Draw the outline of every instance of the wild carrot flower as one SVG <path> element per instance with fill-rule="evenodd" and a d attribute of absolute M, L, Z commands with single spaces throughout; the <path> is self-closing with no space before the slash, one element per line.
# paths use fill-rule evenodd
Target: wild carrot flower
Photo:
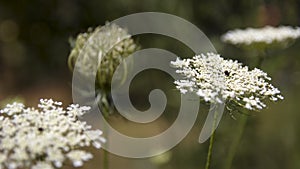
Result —
<path fill-rule="evenodd" d="M 100 89 L 110 89 L 111 84 L 111 80 L 113 76 L 115 70 L 122 60 L 128 56 L 136 51 L 138 47 L 134 42 L 129 33 L 124 29 L 114 24 L 107 23 L 105 26 L 100 26 L 94 29 L 90 28 L 86 33 L 82 33 L 78 35 L 76 39 L 72 44 L 73 48 L 69 56 L 69 66 L 72 71 L 77 63 L 78 67 L 83 74 L 87 74 L 91 72 L 92 68 L 98 69 L 97 76 L 97 82 Z M 81 53 L 82 58 L 76 63 L 77 59 Z M 101 61 L 100 65 L 96 64 Z"/>
<path fill-rule="evenodd" d="M 223 35 L 222 34 L 221 40 L 227 43 L 228 43 L 239 46 L 259 48 L 274 47 L 285 47 L 296 39 L 300 37 L 300 28 L 298 27 L 292 28 L 294 27 L 288 26 L 282 26 L 276 27 L 266 26 L 262 28 L 248 28 L 243 30 L 241 29 L 237 29 L 229 31 Z"/>
<path fill-rule="evenodd" d="M 98 101 L 100 109 L 106 116 L 110 114 L 114 111 L 114 106 L 110 95 L 110 91 L 112 78 L 116 69 L 123 59 L 124 59 L 133 53 L 138 50 L 139 46 L 135 44 L 130 34 L 124 29 L 114 24 L 108 23 L 104 26 L 100 26 L 94 29 L 89 29 L 86 33 L 82 33 L 78 35 L 76 39 L 72 44 L 73 48 L 69 56 L 69 61 L 68 61 L 70 69 L 73 70 L 76 64 L 76 70 L 85 77 L 96 77 L 96 88 Z M 124 67 L 123 75 L 119 77 L 121 80 L 126 77 L 127 67 Z M 96 74 L 90 70 L 97 70 Z M 83 93 L 85 92 L 79 90 L 79 92 Z"/>
<path fill-rule="evenodd" d="M 21 168 L 42 169 L 47 169 L 60 168 L 69 161 L 76 167 L 82 166 L 84 161 L 86 161 L 92 158 L 92 154 L 80 149 L 92 145 L 96 146 L 96 148 L 100 148 L 105 139 L 101 136 L 102 132 L 99 130 L 91 130 L 91 126 L 87 125 L 86 122 L 82 122 L 78 119 L 89 110 L 89 107 L 81 107 L 78 105 L 71 105 L 65 110 L 61 107 L 62 103 L 51 100 L 41 99 L 37 109 L 35 108 L 26 108 L 23 104 L 19 103 L 8 104 L 5 108 L 0 111 L 0 168 L 2 169 L 6 168 L 11 169 Z"/>
<path fill-rule="evenodd" d="M 183 79 L 174 81 L 181 93 L 192 92 L 197 94 L 207 102 L 221 103 L 225 102 L 230 103 L 252 110 L 252 109 L 257 110 L 262 109 L 267 106 L 264 101 L 267 98 L 273 101 L 284 98 L 280 95 L 280 91 L 271 84 L 270 83 L 271 78 L 266 73 L 261 70 L 256 68 L 252 70 L 238 62 L 233 60 L 224 60 L 219 54 L 211 53 L 195 55 L 192 59 L 182 59 L 184 60 L 178 59 L 170 63 L 176 68 L 177 68 L 176 73 L 182 75 Z"/>

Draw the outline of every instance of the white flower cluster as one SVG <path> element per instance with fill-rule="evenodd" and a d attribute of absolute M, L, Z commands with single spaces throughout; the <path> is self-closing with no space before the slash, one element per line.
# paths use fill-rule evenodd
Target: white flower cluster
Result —
<path fill-rule="evenodd" d="M 212 53 L 195 55 L 192 59 L 182 59 L 177 58 L 177 60 L 170 63 L 176 68 L 177 68 L 176 73 L 181 74 L 184 79 L 175 81 L 176 86 L 183 94 L 187 92 L 192 92 L 197 94 L 207 102 L 217 102 L 221 103 L 226 102 L 234 103 L 236 105 L 244 107 L 251 110 L 256 110 L 263 109 L 266 105 L 263 100 L 267 98 L 273 101 L 284 98 L 280 95 L 280 91 L 268 82 L 272 79 L 266 73 L 259 69 L 249 70 L 247 66 L 244 66 L 236 61 L 223 59 L 220 55 Z"/>
<path fill-rule="evenodd" d="M 87 125 L 86 122 L 82 122 L 77 119 L 89 110 L 89 107 L 81 107 L 78 105 L 71 105 L 65 110 L 61 107 L 62 103 L 51 100 L 41 99 L 37 109 L 33 108 L 26 108 L 23 104 L 19 103 L 8 104 L 4 109 L 0 111 L 0 169 L 13 169 L 20 168 L 43 169 L 47 169 L 60 168 L 69 161 L 72 162 L 75 167 L 79 167 L 83 165 L 83 162 L 93 158 L 91 153 L 79 149 L 92 145 L 99 149 L 105 141 L 100 130 L 91 130 L 91 126 Z"/>
<path fill-rule="evenodd" d="M 258 44 L 265 44 L 280 43 L 290 41 L 296 39 L 300 37 L 300 28 L 298 27 L 294 28 L 290 26 L 284 26 L 276 27 L 266 26 L 262 28 L 248 28 L 244 30 L 240 29 L 232 30 L 223 35 L 222 34 L 221 40 L 228 43 L 235 45 L 250 45 L 255 43 Z"/>

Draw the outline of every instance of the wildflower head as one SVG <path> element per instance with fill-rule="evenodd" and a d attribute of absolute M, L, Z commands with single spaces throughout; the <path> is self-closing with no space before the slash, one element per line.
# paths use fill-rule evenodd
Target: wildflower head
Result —
<path fill-rule="evenodd" d="M 51 100 L 41 99 L 37 109 L 35 108 L 26 108 L 23 104 L 19 103 L 8 104 L 5 108 L 0 111 L 0 168 L 16 169 L 17 168 L 28 168 L 35 169 L 46 168 L 44 169 L 60 168 L 69 161 L 76 167 L 83 165 L 83 162 L 92 158 L 92 154 L 80 149 L 93 145 L 97 145 L 97 148 L 100 148 L 102 143 L 105 141 L 100 130 L 91 130 L 91 127 L 84 122 L 79 121 L 78 118 L 85 114 L 89 109 L 89 107 L 81 107 L 78 105 L 71 105 L 65 110 L 61 107 L 62 103 Z"/>
<path fill-rule="evenodd" d="M 221 103 L 225 102 L 230 104 L 228 105 L 236 105 L 251 110 L 259 110 L 266 107 L 264 100 L 268 98 L 273 101 L 284 98 L 280 95 L 280 91 L 271 84 L 270 83 L 271 78 L 266 73 L 261 70 L 256 68 L 252 70 L 238 62 L 233 60 L 224 60 L 219 54 L 211 53 L 195 55 L 192 59 L 182 59 L 184 60 L 178 59 L 170 63 L 176 68 L 177 68 L 176 73 L 182 75 L 183 79 L 174 81 L 181 93 L 193 92 L 200 96 L 205 102 Z"/>
<path fill-rule="evenodd" d="M 77 64 L 80 72 L 85 75 L 89 75 L 91 67 L 98 66 L 97 77 L 96 84 L 100 90 L 108 91 L 110 88 L 113 75 L 117 67 L 122 61 L 125 58 L 136 51 L 139 47 L 135 44 L 133 40 L 126 30 L 114 24 L 108 23 L 106 25 L 98 27 L 94 29 L 90 28 L 86 33 L 82 33 L 78 35 L 74 42 L 71 43 L 73 48 L 69 56 L 69 66 L 72 71 Z M 82 58 L 78 60 L 79 54 Z M 96 64 L 101 61 L 99 65 Z M 77 60 L 79 63 L 76 63 Z"/>
<path fill-rule="evenodd" d="M 268 48 L 284 48 L 291 44 L 296 39 L 300 37 L 300 28 L 298 27 L 294 28 L 290 26 L 282 26 L 276 27 L 266 26 L 262 28 L 248 28 L 243 30 L 241 29 L 237 29 L 229 31 L 223 35 L 222 34 L 221 40 L 227 43 L 234 45 L 243 47 L 247 49 L 256 49 L 260 50 Z"/>

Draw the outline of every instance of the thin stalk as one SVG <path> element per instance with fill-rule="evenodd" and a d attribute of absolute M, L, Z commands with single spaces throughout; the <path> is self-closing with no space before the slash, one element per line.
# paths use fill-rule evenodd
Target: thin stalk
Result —
<path fill-rule="evenodd" d="M 109 155 L 108 151 L 107 151 L 103 149 L 102 148 L 103 152 L 103 156 L 102 163 L 103 169 L 109 169 Z M 105 138 L 108 139 L 108 131 L 106 127 L 104 125 L 104 129 L 103 133 Z M 109 139 L 108 141 L 107 139 L 105 144 L 109 144 Z"/>
<path fill-rule="evenodd" d="M 256 65 L 257 68 L 261 68 L 263 62 L 265 58 L 265 56 L 259 56 L 258 61 Z"/>
<path fill-rule="evenodd" d="M 103 165 L 103 169 L 109 169 L 109 152 L 103 149 L 103 157 L 102 161 Z M 103 130 L 103 134 L 106 139 L 106 143 L 104 144 L 109 144 L 108 135 L 109 135 L 108 130 L 106 126 L 107 125 L 104 125 Z M 108 109 L 105 113 L 104 111 L 104 119 L 108 121 L 109 117 L 108 119 L 109 115 L 109 111 L 108 113 L 109 110 Z"/>
<path fill-rule="evenodd" d="M 215 134 L 215 130 L 214 130 L 216 126 L 216 123 L 217 119 L 216 121 L 217 116 L 217 112 L 215 112 L 214 115 L 212 130 L 211 133 L 212 131 L 209 143 L 208 153 L 207 154 L 207 158 L 205 166 L 205 169 L 209 169 L 211 164 L 212 153 L 214 140 Z"/>
<path fill-rule="evenodd" d="M 210 138 L 210 142 L 208 151 L 207 155 L 206 166 L 205 164 L 205 169 L 209 169 L 210 167 L 212 154 L 213 144 L 214 140 L 215 132 L 213 132 Z"/>
<path fill-rule="evenodd" d="M 103 169 L 109 169 L 109 163 L 108 152 L 105 150 L 103 150 Z"/>
<path fill-rule="evenodd" d="M 256 66 L 257 68 L 261 68 L 263 62 L 267 56 L 267 51 L 268 50 L 264 49 L 258 52 L 258 60 L 256 64 Z"/>

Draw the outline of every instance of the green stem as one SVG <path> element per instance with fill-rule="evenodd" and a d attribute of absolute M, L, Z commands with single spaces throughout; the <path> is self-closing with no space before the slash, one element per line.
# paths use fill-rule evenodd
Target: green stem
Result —
<path fill-rule="evenodd" d="M 232 163 L 234 159 L 236 153 L 242 137 L 245 127 L 247 123 L 248 117 L 247 115 L 242 115 L 240 120 L 238 122 L 238 131 L 236 133 L 235 138 L 234 138 L 231 146 L 230 146 L 228 155 L 224 166 L 226 167 L 223 169 L 231 169 Z"/>
<path fill-rule="evenodd" d="M 103 149 L 103 162 L 102 160 L 103 165 L 103 169 L 109 169 L 109 152 Z M 104 144 L 109 144 L 108 135 L 109 135 L 107 127 L 104 125 L 103 132 L 104 137 L 106 138 L 106 143 Z M 103 117 L 107 120 L 108 123 L 109 117 L 108 119 L 109 112 L 105 112 L 106 116 Z"/>
<path fill-rule="evenodd" d="M 206 166 L 205 164 L 205 169 L 209 169 L 210 167 L 211 160 L 212 154 L 213 145 L 215 132 L 213 132 L 210 138 L 210 142 L 208 151 L 207 155 Z"/>
<path fill-rule="evenodd" d="M 103 169 L 109 169 L 109 163 L 108 152 L 105 150 L 103 150 Z"/>
<path fill-rule="evenodd" d="M 266 58 L 263 56 L 259 56 L 257 66 L 257 68 L 260 68 L 262 66 L 263 60 Z"/>
<path fill-rule="evenodd" d="M 264 60 L 265 60 L 265 56 L 258 56 L 258 60 L 256 66 L 258 68 L 260 68 L 261 67 Z"/>
<path fill-rule="evenodd" d="M 212 130 L 211 133 L 212 131 L 209 143 L 208 153 L 207 154 L 207 158 L 205 166 L 205 169 L 209 169 L 210 167 L 212 155 L 213 146 L 215 134 L 215 128 L 216 124 L 217 112 L 215 112 L 214 115 Z"/>
<path fill-rule="evenodd" d="M 258 60 L 256 64 L 256 66 L 257 68 L 261 68 L 263 62 L 267 56 L 267 51 L 268 50 L 264 49 L 258 52 Z"/>

